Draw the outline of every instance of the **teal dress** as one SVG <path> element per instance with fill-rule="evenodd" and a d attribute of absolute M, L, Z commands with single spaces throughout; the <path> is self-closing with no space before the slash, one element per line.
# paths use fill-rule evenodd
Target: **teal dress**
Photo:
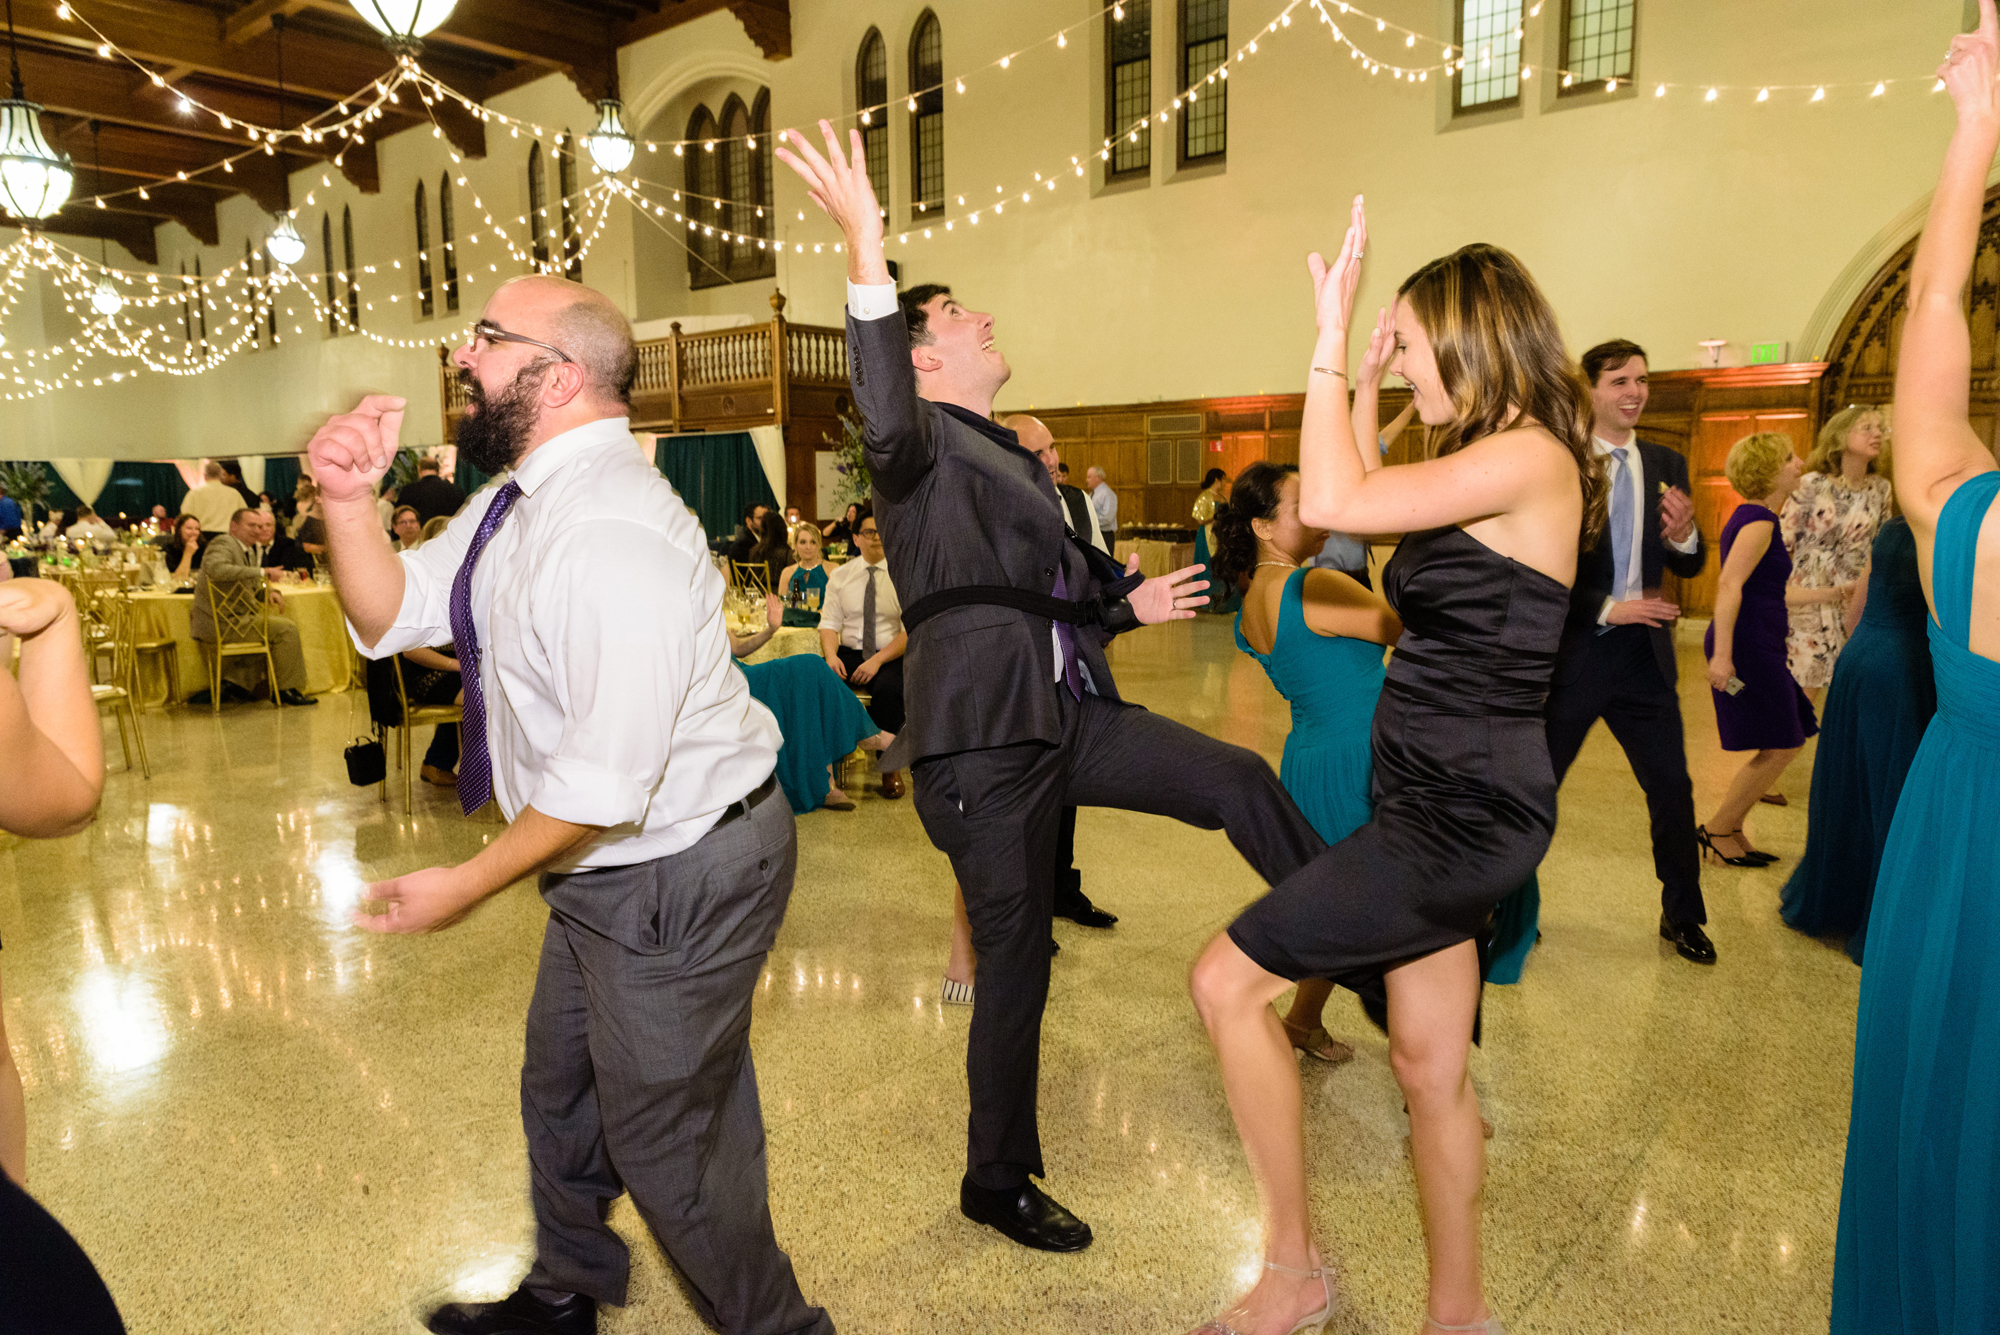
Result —
<path fill-rule="evenodd" d="M 828 567 L 824 563 L 811 569 L 795 568 L 790 579 L 780 593 L 783 604 L 782 624 L 786 627 L 815 628 L 819 625 L 821 612 L 828 583 Z"/>
<path fill-rule="evenodd" d="M 1372 813 L 1372 725 L 1385 674 L 1382 645 L 1367 641 L 1315 634 L 1305 622 L 1302 587 L 1309 570 L 1303 568 L 1286 577 L 1271 654 L 1258 654 L 1243 637 L 1239 610 L 1235 632 L 1238 648 L 1257 661 L 1292 708 L 1292 725 L 1281 760 L 1280 781 L 1318 834 L 1332 846 L 1369 821 Z M 1487 982 L 1515 984 L 1537 935 L 1539 894 L 1537 878 L 1532 876 L 1495 909 L 1493 938 L 1486 954 Z"/>
<path fill-rule="evenodd" d="M 1975 655 L 1968 647 L 1976 545 L 1981 524 L 2000 487 L 2000 473 L 1985 473 L 1960 484 L 1940 514 L 1932 564 L 1934 619 L 1928 622 L 1938 706 L 1903 786 L 1876 883 L 1860 990 L 1850 1124 L 1836 1246 L 1831 1325 L 1832 1335 L 1962 1335 L 2000 1330 L 2000 824 L 2000 663 Z"/>
<path fill-rule="evenodd" d="M 818 654 L 797 654 L 758 664 L 740 664 L 752 696 L 773 712 L 783 738 L 777 761 L 777 776 L 795 815 L 817 810 L 825 801 L 830 781 L 826 767 L 851 754 L 860 741 L 881 731 L 845 684 Z"/>

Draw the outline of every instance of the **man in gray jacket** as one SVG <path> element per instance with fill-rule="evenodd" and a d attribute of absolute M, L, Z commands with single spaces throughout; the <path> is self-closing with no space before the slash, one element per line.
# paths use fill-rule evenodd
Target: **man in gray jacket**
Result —
<path fill-rule="evenodd" d="M 254 638 L 260 620 L 267 629 L 278 680 L 270 684 L 274 698 L 289 706 L 317 706 L 318 700 L 306 693 L 307 677 L 298 627 L 284 613 L 284 598 L 277 589 L 267 589 L 264 608 L 258 613 L 232 619 L 218 630 L 211 605 L 210 581 L 225 587 L 217 590 L 219 602 L 229 586 L 250 582 L 263 574 L 254 551 L 261 531 L 260 512 L 245 508 L 233 513 L 228 531 L 214 538 L 204 551 L 193 594 L 190 621 L 190 636 L 200 643 Z M 246 654 L 225 659 L 223 669 L 224 688 L 253 695 L 261 673 L 261 657 Z M 190 703 L 205 703 L 191 696 Z"/>
<path fill-rule="evenodd" d="M 1069 536 L 1057 492 L 1044 465 L 991 417 L 993 398 L 1011 374 L 988 315 L 963 308 L 945 287 L 927 285 L 897 294 L 882 253 L 882 221 L 857 134 L 845 154 L 824 121 L 825 158 L 795 132 L 780 153 L 846 234 L 850 380 L 864 419 L 866 454 L 891 575 L 904 602 L 907 722 L 882 764 L 913 762 L 917 811 L 935 845 L 948 855 L 963 892 L 980 968 L 967 1057 L 971 1113 L 961 1212 L 1030 1248 L 1071 1253 L 1091 1244 L 1090 1227 L 1029 1181 L 1044 1172 L 1036 1115 L 1040 1025 L 1049 985 L 1049 946 L 1057 834 L 1064 805 L 1106 806 L 1170 816 L 1205 829 L 1221 829 L 1267 881 L 1281 880 L 1324 847 L 1262 758 L 1120 701 L 1103 649 L 1111 636 L 1139 625 L 1192 617 L 1207 600 L 1195 566 L 1141 582 L 1135 557 L 1124 572 L 1086 541 Z"/>

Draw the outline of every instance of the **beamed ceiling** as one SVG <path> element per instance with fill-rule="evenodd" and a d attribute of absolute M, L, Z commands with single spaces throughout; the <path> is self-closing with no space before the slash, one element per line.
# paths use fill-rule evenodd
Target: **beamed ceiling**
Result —
<path fill-rule="evenodd" d="M 206 245 L 220 244 L 215 205 L 228 195 L 246 194 L 272 213 L 285 207 L 285 174 L 332 158 L 345 141 L 287 142 L 275 155 L 245 158 L 230 172 L 148 186 L 149 200 L 128 193 L 97 208 L 91 197 L 211 166 L 249 146 L 241 129 L 225 132 L 211 116 L 179 113 L 177 90 L 239 122 L 278 124 L 278 43 L 272 16 L 282 15 L 286 126 L 296 126 L 392 71 L 394 58 L 345 0 L 252 0 L 242 4 L 165 0 L 82 0 L 83 11 L 108 40 L 147 67 L 100 57 L 91 31 L 57 15 L 58 0 L 16 0 L 14 10 L 26 96 L 45 105 L 44 130 L 52 144 L 71 155 L 77 172 L 70 205 L 38 226 L 49 232 L 116 240 L 143 263 L 157 263 L 154 227 L 176 220 Z M 611 93 L 617 48 L 720 10 L 734 14 L 768 60 L 791 55 L 790 0 L 460 0 L 449 21 L 426 37 L 421 62 L 439 79 L 478 102 L 556 72 L 593 103 Z M 339 170 L 364 193 L 381 188 L 374 139 L 429 122 L 430 110 L 387 104 L 363 146 L 346 148 Z M 485 156 L 485 125 L 452 103 L 434 109 L 450 141 L 469 158 Z M 94 166 L 90 121 L 100 121 L 101 177 Z"/>

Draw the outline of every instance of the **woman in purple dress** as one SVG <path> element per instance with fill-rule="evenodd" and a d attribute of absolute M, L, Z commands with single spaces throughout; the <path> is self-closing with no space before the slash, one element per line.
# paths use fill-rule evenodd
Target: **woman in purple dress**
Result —
<path fill-rule="evenodd" d="M 1729 452 L 1724 469 L 1731 486 L 1746 499 L 1728 519 L 1721 536 L 1722 564 L 1713 618 L 1704 642 L 1722 750 L 1753 752 L 1733 780 L 1721 804 L 1698 834 L 1706 858 L 1733 866 L 1765 866 L 1778 859 L 1754 849 L 1742 827 L 1747 810 L 1771 788 L 1817 727 L 1812 706 L 1787 667 L 1788 598 L 1819 597 L 1819 591 L 1788 588 L 1793 564 L 1782 542 L 1776 541 L 1778 513 L 1799 482 L 1803 467 L 1786 436 L 1759 432 L 1737 442 Z"/>

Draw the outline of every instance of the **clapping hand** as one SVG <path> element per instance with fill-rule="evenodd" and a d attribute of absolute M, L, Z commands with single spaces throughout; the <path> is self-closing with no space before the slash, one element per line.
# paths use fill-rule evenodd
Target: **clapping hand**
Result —
<path fill-rule="evenodd" d="M 1198 564 L 1146 580 L 1126 598 L 1141 624 L 1156 624 L 1169 620 L 1194 618 L 1197 609 L 1210 601 L 1205 591 L 1209 586 L 1205 577 L 1206 566 Z M 1126 575 L 1137 574 L 1139 567 L 1139 558 L 1136 553 L 1128 557 Z"/>
<path fill-rule="evenodd" d="M 1996 77 L 2000 72 L 2000 17 L 1996 17 L 1995 0 L 1979 0 L 1980 20 L 1976 31 L 1953 37 L 1946 60 L 1936 71 L 1952 98 L 1961 123 L 1976 120 L 1991 124 L 2000 120 L 2000 86 L 1996 86 Z"/>
<path fill-rule="evenodd" d="M 1694 527 L 1694 508 L 1688 494 L 1677 487 L 1671 487 L 1661 493 L 1659 511 L 1661 532 L 1669 541 L 1680 543 L 1686 541 Z"/>
<path fill-rule="evenodd" d="M 398 451 L 398 437 L 407 401 L 399 396 L 371 395 L 364 397 L 353 411 L 330 418 L 312 437 L 307 450 L 315 479 L 323 495 L 334 503 L 372 497 L 374 484 L 388 472 Z"/>
<path fill-rule="evenodd" d="M 1377 324 L 1370 330 L 1368 343 L 1356 373 L 1354 389 L 1375 388 L 1379 385 L 1395 353 L 1395 338 L 1393 316 L 1389 307 L 1379 310 Z"/>
<path fill-rule="evenodd" d="M 1322 332 L 1335 331 L 1344 333 L 1350 325 L 1355 293 L 1358 286 L 1361 259 L 1365 253 L 1367 234 L 1363 196 L 1357 195 L 1352 203 L 1351 220 L 1340 251 L 1330 266 L 1317 251 L 1308 255 L 1308 268 L 1313 280 L 1318 326 Z"/>

